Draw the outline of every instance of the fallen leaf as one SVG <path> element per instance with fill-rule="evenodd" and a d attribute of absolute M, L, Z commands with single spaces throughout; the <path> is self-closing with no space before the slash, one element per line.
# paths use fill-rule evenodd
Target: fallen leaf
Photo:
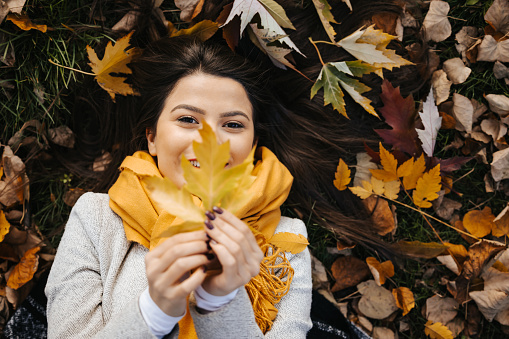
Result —
<path fill-rule="evenodd" d="M 312 278 L 313 290 L 324 289 L 328 289 L 329 285 L 328 277 L 327 276 L 327 272 L 322 262 L 312 255 L 311 256 Z"/>
<path fill-rule="evenodd" d="M 133 89 L 130 84 L 125 83 L 126 77 L 114 76 L 112 74 L 117 73 L 130 74 L 132 73 L 127 64 L 131 62 L 132 58 L 136 55 L 142 53 L 138 48 L 131 48 L 126 50 L 129 46 L 129 41 L 133 31 L 127 35 L 119 39 L 113 47 L 110 41 L 108 43 L 105 50 L 103 59 L 98 58 L 96 53 L 91 47 L 87 45 L 87 51 L 90 62 L 89 64 L 93 72 L 96 76 L 95 78 L 100 86 L 108 92 L 113 101 L 115 101 L 115 94 L 128 95 L 135 95 L 136 93 Z"/>
<path fill-rule="evenodd" d="M 437 323 L 432 323 L 432 321 L 428 321 L 425 325 L 425 334 L 431 338 L 432 339 L 453 339 L 453 337 L 452 333 L 446 326 L 439 322 Z"/>
<path fill-rule="evenodd" d="M 443 63 L 443 68 L 447 75 L 450 80 L 455 84 L 460 84 L 466 81 L 470 74 L 472 70 L 464 65 L 463 61 L 459 58 L 453 58 L 448 60 Z"/>
<path fill-rule="evenodd" d="M 484 284 L 484 291 L 473 291 L 469 293 L 470 297 L 475 301 L 480 311 L 488 321 L 492 321 L 496 317 L 498 313 L 509 310 L 509 273 L 500 272 L 494 269 L 490 268 L 483 274 Z"/>
<path fill-rule="evenodd" d="M 461 131 L 465 131 L 469 134 L 472 130 L 473 120 L 474 108 L 470 100 L 464 96 L 454 92 L 453 97 L 453 104 L 454 102 L 453 111 L 454 117 L 457 123 L 456 125 L 456 129 Z"/>
<path fill-rule="evenodd" d="M 457 51 L 461 54 L 463 62 L 467 62 L 467 50 L 473 46 L 476 42 L 476 38 L 478 35 L 478 31 L 476 27 L 470 26 L 463 26 L 460 31 L 456 33 L 455 38 L 458 43 L 456 46 Z"/>
<path fill-rule="evenodd" d="M 428 12 L 425 17 L 423 22 L 423 26 L 426 40 L 432 40 L 436 42 L 442 41 L 446 39 L 451 35 L 452 31 L 451 25 L 448 19 L 448 15 L 450 8 L 448 2 L 436 0 L 431 2 Z"/>
<path fill-rule="evenodd" d="M 509 236 L 509 203 L 497 216 L 493 221 L 493 225 L 492 232 L 493 236 L 498 237 L 505 236 L 503 235 Z"/>
<path fill-rule="evenodd" d="M 40 251 L 40 247 L 35 247 L 25 252 L 25 253 L 18 264 L 14 268 L 9 277 L 7 281 L 7 286 L 15 290 L 19 288 L 32 279 L 33 276 L 37 270 L 38 266 L 38 257 L 37 253 Z"/>
<path fill-rule="evenodd" d="M 175 0 L 175 4 L 181 11 L 180 15 L 180 19 L 187 22 L 191 21 L 193 17 L 193 15 L 196 16 L 201 10 L 202 9 L 197 7 L 200 5 L 203 6 L 203 0 Z M 195 11 L 198 9 L 197 8 L 199 9 L 196 14 Z"/>
<path fill-rule="evenodd" d="M 10 228 L 10 224 L 7 220 L 5 214 L 1 209 L 0 212 L 0 241 L 1 243 L 4 239 L 6 234 L 9 233 Z"/>
<path fill-rule="evenodd" d="M 351 172 L 345 162 L 341 159 L 340 158 L 335 175 L 334 185 L 337 189 L 341 191 L 346 189 L 351 180 L 350 176 Z"/>
<path fill-rule="evenodd" d="M 335 37 L 336 33 L 334 29 L 331 24 L 332 23 L 337 24 L 331 12 L 331 7 L 327 1 L 328 0 L 313 0 L 313 3 L 324 28 L 331 42 L 335 42 Z"/>
<path fill-rule="evenodd" d="M 417 184 L 412 196 L 414 204 L 419 207 L 424 208 L 428 208 L 432 206 L 431 201 L 432 201 L 438 198 L 438 193 L 441 189 L 440 163 L 428 172 L 418 179 Z"/>
<path fill-rule="evenodd" d="M 415 308 L 415 301 L 414 296 L 412 292 L 409 288 L 405 287 L 400 287 L 395 289 L 394 290 L 393 288 L 392 293 L 396 302 L 396 304 L 399 308 L 403 310 L 403 316 L 404 316 L 409 313 L 411 309 Z"/>
<path fill-rule="evenodd" d="M 396 337 L 395 336 L 394 332 L 390 329 L 386 327 L 381 327 L 377 326 L 373 328 L 372 333 L 372 338 L 375 339 L 393 339 Z"/>
<path fill-rule="evenodd" d="M 486 119 L 481 122 L 480 126 L 481 128 L 484 132 L 492 137 L 493 141 L 496 141 L 504 137 L 507 133 L 507 126 L 500 121 L 495 119 Z"/>
<path fill-rule="evenodd" d="M 449 96 L 452 83 L 447 77 L 447 75 L 444 70 L 438 70 L 433 73 L 431 82 L 433 90 L 433 94 L 437 105 L 447 100 Z M 432 3 L 439 1 L 437 0 Z"/>
<path fill-rule="evenodd" d="M 509 178 L 509 148 L 502 150 L 493 153 L 493 159 L 491 165 L 491 173 L 494 181 L 497 182 L 501 181 L 501 180 Z"/>
<path fill-rule="evenodd" d="M 438 295 L 434 295 L 434 296 L 426 300 L 426 319 L 435 323 L 439 322 L 443 324 L 446 324 L 454 319 L 458 313 L 459 305 L 455 299 L 447 297 L 442 297 Z"/>
<path fill-rule="evenodd" d="M 302 235 L 288 232 L 280 232 L 273 235 L 268 241 L 270 243 L 281 249 L 281 250 L 295 254 L 302 252 L 306 248 L 309 243 L 306 237 Z"/>
<path fill-rule="evenodd" d="M 509 40 L 505 40 L 497 41 L 493 36 L 489 35 L 485 35 L 481 43 L 478 47 L 478 52 L 477 61 L 486 61 L 493 62 L 497 61 L 504 62 L 509 62 Z"/>
<path fill-rule="evenodd" d="M 395 228 L 395 219 L 387 201 L 378 197 L 371 196 L 363 201 L 367 209 L 371 212 L 374 225 L 373 225 L 377 233 L 382 236 L 386 235 L 392 232 Z"/>
<path fill-rule="evenodd" d="M 505 0 L 495 0 L 490 7 L 486 13 L 484 17 L 485 20 L 494 26 L 495 29 L 503 34 L 509 33 L 509 2 Z"/>
<path fill-rule="evenodd" d="M 340 73 L 337 68 L 328 63 L 323 66 L 317 79 L 315 83 L 311 89 L 311 99 L 315 96 L 318 91 L 323 87 L 324 93 L 324 106 L 327 106 L 328 104 L 332 104 L 333 108 L 343 115 L 348 118 L 345 108 L 344 95 L 339 85 L 338 77 Z"/>
<path fill-rule="evenodd" d="M 394 297 L 390 291 L 381 286 L 378 286 L 374 280 L 368 280 L 370 281 L 363 282 L 356 286 L 362 296 L 359 301 L 358 307 L 362 314 L 370 318 L 377 319 L 385 319 L 398 309 Z"/>
<path fill-rule="evenodd" d="M 350 287 L 356 286 L 370 276 L 370 270 L 365 262 L 353 256 L 342 256 L 335 260 L 331 267 L 331 271 L 334 278 L 336 282 L 331 289 L 332 292 L 336 292 Z"/>
<path fill-rule="evenodd" d="M 373 187 L 371 183 L 371 182 L 366 181 L 362 181 L 361 186 L 348 187 L 351 191 L 362 199 L 366 199 L 372 195 L 373 191 Z"/>
<path fill-rule="evenodd" d="M 8 14 L 6 20 L 10 21 L 13 23 L 18 27 L 23 30 L 27 31 L 33 29 L 41 31 L 42 33 L 46 33 L 47 29 L 47 25 L 42 25 L 34 24 L 26 14 Z"/>
<path fill-rule="evenodd" d="M 370 170 L 373 169 L 377 169 L 377 165 L 371 161 L 371 157 L 366 153 L 361 152 L 356 155 L 356 170 L 354 178 L 354 186 L 361 186 L 363 181 L 370 181 L 372 176 Z"/>
<path fill-rule="evenodd" d="M 138 19 L 140 12 L 136 10 L 131 10 L 122 17 L 111 29 L 115 32 L 128 32 L 134 29 L 134 27 Z"/>
<path fill-rule="evenodd" d="M 490 110 L 500 115 L 501 116 L 505 116 L 509 114 L 509 99 L 506 95 L 492 94 L 487 94 L 489 95 L 485 95 L 486 100 L 488 101 Z"/>
<path fill-rule="evenodd" d="M 49 129 L 48 132 L 48 136 L 51 141 L 56 144 L 65 147 L 69 148 L 73 148 L 74 146 L 75 141 L 75 137 L 72 131 L 69 127 L 63 125 L 56 128 Z"/>
<path fill-rule="evenodd" d="M 498 61 L 497 60 L 494 64 L 493 68 L 493 72 L 496 79 L 504 79 L 506 85 L 509 85 L 509 68 L 505 66 L 505 65 Z"/>
<path fill-rule="evenodd" d="M 433 205 L 435 211 L 439 217 L 446 220 L 450 220 L 452 217 L 455 211 L 460 209 L 463 206 L 460 202 L 450 199 L 446 197 L 443 197 L 442 201 L 439 207 L 435 207 L 435 205 Z"/>
<path fill-rule="evenodd" d="M 493 221 L 496 217 L 491 213 L 491 207 L 485 206 L 483 210 L 473 210 L 466 213 L 463 219 L 463 224 L 466 229 L 473 235 L 479 238 L 481 238 L 491 233 L 493 226 Z"/>
<path fill-rule="evenodd" d="M 195 37 L 201 41 L 205 41 L 212 37 L 216 33 L 219 28 L 219 23 L 209 20 L 203 20 L 186 29 L 176 30 L 171 22 L 168 22 L 169 32 L 170 37 L 183 36 L 191 36 Z"/>
<path fill-rule="evenodd" d="M 386 279 L 394 276 L 394 266 L 390 260 L 380 263 L 376 258 L 372 257 L 366 258 L 366 262 L 372 274 L 377 285 L 380 286 L 384 284 Z"/>
<path fill-rule="evenodd" d="M 413 158 L 407 161 L 412 161 L 412 170 L 409 175 L 403 177 L 403 185 L 406 190 L 410 190 L 416 188 L 418 180 L 423 176 L 426 169 L 426 165 L 424 157 L 424 154 L 420 154 L 422 155 L 414 162 Z"/>
<path fill-rule="evenodd" d="M 278 40 L 281 36 L 275 35 L 275 33 L 267 29 L 261 29 L 257 27 L 257 24 L 249 24 L 248 34 L 253 43 L 263 52 L 268 55 L 273 64 L 280 68 L 285 69 L 289 67 L 296 70 L 295 66 L 285 57 L 292 51 L 290 49 L 282 47 L 281 46 L 273 45 L 274 41 Z"/>
<path fill-rule="evenodd" d="M 64 203 L 70 207 L 74 206 L 77 201 L 86 191 L 80 188 L 70 188 L 69 190 L 65 192 L 63 199 Z"/>
<path fill-rule="evenodd" d="M 416 129 L 416 131 L 421 141 L 423 150 L 430 158 L 433 157 L 434 149 L 438 132 L 440 128 L 442 123 L 442 119 L 439 115 L 437 106 L 435 104 L 432 90 L 430 91 L 427 98 L 423 103 L 423 112 L 419 112 L 419 115 L 424 126 L 424 130 Z"/>
<path fill-rule="evenodd" d="M 471 99 L 471 103 L 472 103 L 474 109 L 473 118 L 473 123 L 476 123 L 479 117 L 483 115 L 488 109 L 485 105 L 474 99 Z"/>
<path fill-rule="evenodd" d="M 397 161 L 393 155 L 383 147 L 382 143 L 380 141 L 379 147 L 381 163 L 384 169 L 377 169 L 371 170 L 372 175 L 376 178 L 385 182 L 393 181 L 399 179 L 397 171 Z"/>
<path fill-rule="evenodd" d="M 426 243 L 418 241 L 410 241 L 412 242 L 404 241 L 399 241 L 392 246 L 396 252 L 398 251 L 405 255 L 415 258 L 431 259 L 436 257 L 443 253 L 447 250 L 449 246 L 442 244 L 434 242 Z"/>
<path fill-rule="evenodd" d="M 499 243 L 482 239 L 469 247 L 467 260 L 464 263 L 461 275 L 468 280 L 471 280 L 480 276 L 483 271 L 488 269 L 496 260 L 497 256 L 507 247 Z"/>

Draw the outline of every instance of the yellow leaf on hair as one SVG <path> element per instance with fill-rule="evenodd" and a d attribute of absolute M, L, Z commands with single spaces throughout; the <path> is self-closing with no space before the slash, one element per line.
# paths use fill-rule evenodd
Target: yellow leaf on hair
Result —
<path fill-rule="evenodd" d="M 362 187 L 357 186 L 353 187 L 348 187 L 351 191 L 362 199 L 365 199 L 372 195 L 373 191 L 372 189 L 372 185 L 370 182 L 363 180 L 361 184 L 362 184 Z"/>
<path fill-rule="evenodd" d="M 2 242 L 3 241 L 6 234 L 9 233 L 10 228 L 10 224 L 7 220 L 5 215 L 3 211 L 0 210 L 0 242 Z"/>
<path fill-rule="evenodd" d="M 454 338 L 451 331 L 446 326 L 439 322 L 433 323 L 430 319 L 425 325 L 425 334 L 431 338 L 432 339 L 452 339 Z"/>
<path fill-rule="evenodd" d="M 384 186 L 385 186 L 383 181 L 378 179 L 373 176 L 371 178 L 371 182 L 373 193 L 377 194 L 378 195 L 383 195 L 385 190 Z"/>
<path fill-rule="evenodd" d="M 393 288 L 392 293 L 396 301 L 396 304 L 399 308 L 403 310 L 403 316 L 404 316 L 409 313 L 411 309 L 415 307 L 415 301 L 414 296 L 412 292 L 409 288 L 405 287 L 400 287 L 395 289 L 394 290 Z"/>
<path fill-rule="evenodd" d="M 400 191 L 400 181 L 398 180 L 394 180 L 396 181 L 386 182 L 385 185 L 385 190 L 384 195 L 388 198 L 394 200 L 396 200 Z"/>
<path fill-rule="evenodd" d="M 341 191 L 346 189 L 351 180 L 350 175 L 351 175 L 351 171 L 350 170 L 346 164 L 342 159 L 339 159 L 339 163 L 337 167 L 337 172 L 336 170 L 334 184 L 337 189 Z"/>
<path fill-rule="evenodd" d="M 431 202 L 439 197 L 438 193 L 441 189 L 440 163 L 428 172 L 418 179 L 417 183 L 416 188 L 413 193 L 413 201 L 416 206 L 423 208 L 428 208 L 432 206 Z"/>
<path fill-rule="evenodd" d="M 273 235 L 268 241 L 269 243 L 274 245 L 282 250 L 286 252 L 291 252 L 292 254 L 296 254 L 302 252 L 306 248 L 309 243 L 306 237 L 300 234 L 296 234 L 288 232 L 282 232 Z"/>
<path fill-rule="evenodd" d="M 414 159 L 412 158 L 411 158 L 398 167 L 397 172 L 397 176 L 400 177 L 404 177 L 409 176 L 412 172 L 414 163 Z"/>
<path fill-rule="evenodd" d="M 410 190 L 416 188 L 417 183 L 418 179 L 422 177 L 425 171 L 426 167 L 424 156 L 422 153 L 421 156 L 414 162 L 412 161 L 412 169 L 410 173 L 411 174 L 405 175 L 403 177 L 403 185 L 406 190 Z M 413 160 L 411 159 L 408 161 Z"/>
<path fill-rule="evenodd" d="M 186 35 L 196 37 L 201 41 L 205 41 L 212 37 L 216 32 L 219 28 L 219 23 L 209 20 L 204 20 L 195 24 L 191 27 L 186 29 L 177 30 L 171 22 L 168 22 L 168 29 L 170 37 L 182 36 Z"/>
<path fill-rule="evenodd" d="M 374 169 L 370 170 L 370 171 L 374 177 L 385 182 L 393 181 L 398 180 L 397 167 L 397 161 L 393 155 L 383 147 L 383 146 L 380 142 L 379 146 L 381 163 L 384 169 Z"/>

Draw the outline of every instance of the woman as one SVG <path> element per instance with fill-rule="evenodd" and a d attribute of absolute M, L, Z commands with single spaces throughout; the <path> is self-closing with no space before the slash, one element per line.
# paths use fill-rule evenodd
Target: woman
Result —
<path fill-rule="evenodd" d="M 179 160 L 184 156 L 199 168 L 191 143 L 200 139 L 199 130 L 205 121 L 211 126 L 220 142 L 231 141 L 229 167 L 242 163 L 255 144 L 264 145 L 267 125 L 277 124 L 277 106 L 265 87 L 266 76 L 226 48 L 182 38 L 164 38 L 148 46 L 141 57 L 132 64 L 135 86 L 140 90 L 139 123 L 136 129 L 137 150 L 148 149 L 149 153 L 137 152 L 123 161 L 121 175 L 107 195 L 88 193 L 78 201 L 71 214 L 47 283 L 49 337 L 145 337 L 262 338 L 303 338 L 310 328 L 311 282 L 310 257 L 307 249 L 297 254 L 282 253 L 265 244 L 262 250 L 245 222 L 269 235 L 281 232 L 290 232 L 307 236 L 303 221 L 282 217 L 279 208 L 290 191 L 292 176 L 268 148 L 259 147 L 255 170 L 258 174 L 251 200 L 242 215 L 236 216 L 217 207 L 207 213 L 202 230 L 176 235 L 164 241 L 149 252 L 148 248 L 159 228 L 169 227 L 174 218 L 153 205 L 140 183 L 138 175 L 153 173 L 169 178 L 178 186 L 185 184 Z M 219 274 L 207 274 L 207 268 L 216 260 L 223 267 Z M 270 259 L 277 271 L 263 264 Z"/>

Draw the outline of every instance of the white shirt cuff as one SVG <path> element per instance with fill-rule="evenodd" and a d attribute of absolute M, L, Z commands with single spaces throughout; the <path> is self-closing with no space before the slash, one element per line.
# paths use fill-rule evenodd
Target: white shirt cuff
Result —
<path fill-rule="evenodd" d="M 232 300 L 233 300 L 237 293 L 238 289 L 235 290 L 229 294 L 224 296 L 215 296 L 205 291 L 202 286 L 199 286 L 194 292 L 197 306 L 198 308 L 209 311 L 215 311 L 227 304 Z"/>
<path fill-rule="evenodd" d="M 163 338 L 166 334 L 170 333 L 178 322 L 184 317 L 185 313 L 179 317 L 173 317 L 168 315 L 162 311 L 152 299 L 150 296 L 148 286 L 140 296 L 139 301 L 139 305 L 142 315 L 150 330 L 155 336 L 159 338 Z"/>

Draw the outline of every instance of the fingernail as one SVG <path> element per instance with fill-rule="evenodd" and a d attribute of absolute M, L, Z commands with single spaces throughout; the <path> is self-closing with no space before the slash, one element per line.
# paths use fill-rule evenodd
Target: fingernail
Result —
<path fill-rule="evenodd" d="M 212 253 L 207 253 L 206 256 L 208 260 L 211 260 L 215 258 L 215 255 Z"/>
<path fill-rule="evenodd" d="M 205 220 L 205 222 L 204 222 L 207 228 L 210 230 L 214 229 L 214 228 L 213 224 L 209 221 L 211 220 Z"/>
<path fill-rule="evenodd" d="M 223 211 L 220 207 L 214 206 L 213 209 L 213 211 L 219 214 L 222 214 L 223 212 Z"/>
<path fill-rule="evenodd" d="M 212 249 L 209 242 L 208 241 L 206 242 L 207 248 L 209 251 Z"/>
<path fill-rule="evenodd" d="M 207 271 L 207 267 L 206 266 L 202 266 L 202 269 L 205 274 Z"/>
<path fill-rule="evenodd" d="M 218 244 L 217 241 L 213 240 L 211 240 L 210 243 L 214 245 L 217 245 Z"/>
<path fill-rule="evenodd" d="M 205 214 L 206 215 L 208 219 L 213 220 L 217 217 L 211 212 L 210 211 L 206 211 Z"/>

